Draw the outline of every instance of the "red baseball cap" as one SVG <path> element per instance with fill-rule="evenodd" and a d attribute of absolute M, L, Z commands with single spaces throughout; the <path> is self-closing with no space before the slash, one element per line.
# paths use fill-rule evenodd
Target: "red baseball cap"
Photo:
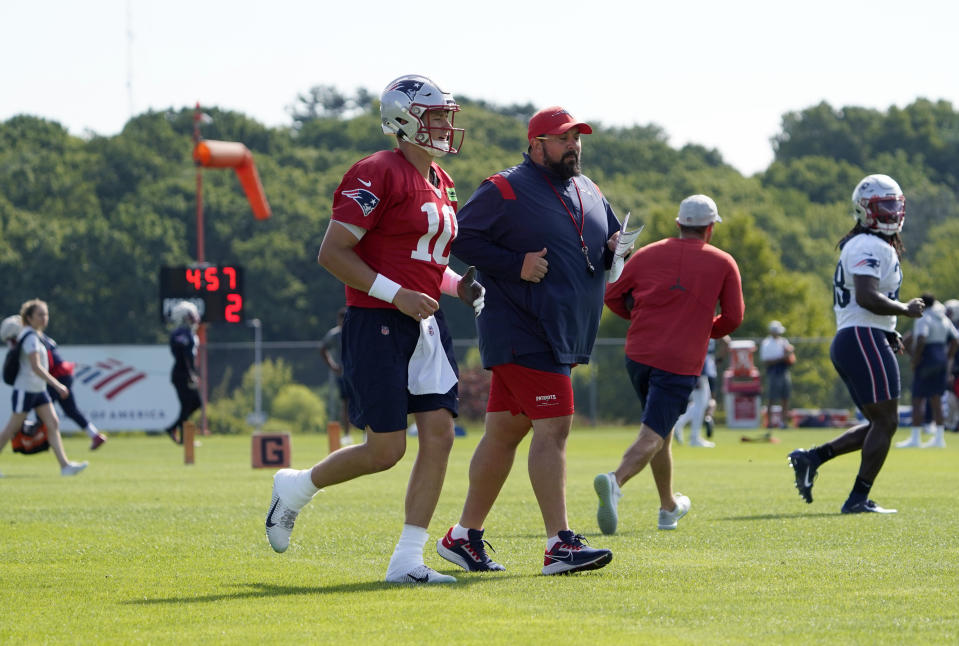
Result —
<path fill-rule="evenodd" d="M 592 129 L 587 123 L 576 121 L 570 113 L 560 106 L 550 106 L 539 111 L 530 119 L 528 129 L 528 140 L 530 141 L 539 136 L 548 135 L 560 135 L 574 127 L 578 127 L 581 134 L 592 134 Z"/>

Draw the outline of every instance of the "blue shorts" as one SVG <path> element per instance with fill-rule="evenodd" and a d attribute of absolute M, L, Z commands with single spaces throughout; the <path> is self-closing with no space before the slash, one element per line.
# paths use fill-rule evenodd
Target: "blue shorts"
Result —
<path fill-rule="evenodd" d="M 883 330 L 870 327 L 848 327 L 839 330 L 834 338 L 830 348 L 830 357 L 837 372 L 845 383 L 855 405 L 861 410 L 863 405 L 898 399 L 900 395 L 900 374 L 897 360 Z"/>
<path fill-rule="evenodd" d="M 407 416 L 412 413 L 446 409 L 456 418 L 458 410 L 458 384 L 444 394 L 411 395 L 408 390 L 408 365 L 419 338 L 420 327 L 416 321 L 395 309 L 348 307 L 342 327 L 342 351 L 343 375 L 348 393 L 350 422 L 359 429 L 369 428 L 374 432 L 406 431 Z M 454 371 L 458 373 L 450 335 L 442 312 L 438 310 L 435 314 L 443 347 Z"/>
<path fill-rule="evenodd" d="M 945 343 L 934 343 L 925 345 L 921 358 L 914 371 L 914 377 L 912 387 L 912 393 L 913 397 L 923 398 L 941 396 L 947 388 L 947 378 L 948 356 Z"/>
<path fill-rule="evenodd" d="M 30 392 L 13 389 L 11 403 L 13 413 L 28 413 L 34 409 L 45 404 L 52 404 L 52 399 L 46 390 L 39 392 Z"/>
<path fill-rule="evenodd" d="M 697 384 L 699 377 L 695 375 L 679 375 L 636 362 L 626 357 L 626 366 L 630 379 L 643 407 L 641 422 L 665 439 L 672 430 L 676 422 L 686 409 L 689 397 Z"/>
<path fill-rule="evenodd" d="M 767 399 L 771 402 L 775 400 L 788 400 L 791 394 L 791 377 L 787 368 L 780 370 L 771 370 L 767 371 Z"/>

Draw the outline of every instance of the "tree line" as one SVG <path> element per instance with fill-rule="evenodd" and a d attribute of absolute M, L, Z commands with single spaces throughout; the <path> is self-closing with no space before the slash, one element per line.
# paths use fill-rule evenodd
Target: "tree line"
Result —
<path fill-rule="evenodd" d="M 827 339 L 833 334 L 832 281 L 837 241 L 853 226 L 849 195 L 864 175 L 878 171 L 896 177 L 907 195 L 903 297 L 930 291 L 942 299 L 959 297 L 956 244 L 959 239 L 959 177 L 959 115 L 948 102 L 920 99 L 905 107 L 880 110 L 822 104 L 783 115 L 781 131 L 770 141 L 775 158 L 767 169 L 747 178 L 725 162 L 718 151 L 695 145 L 670 147 L 667 133 L 655 124 L 615 127 L 593 122 L 594 133 L 583 139 L 583 167 L 621 216 L 646 223 L 641 244 L 674 235 L 677 203 L 688 194 L 707 193 L 715 199 L 725 221 L 715 229 L 713 244 L 730 252 L 740 265 L 747 307 L 740 337 L 762 338 L 770 319 L 784 321 L 791 338 Z M 0 302 L 3 315 L 16 312 L 22 301 L 39 296 L 51 304 L 51 334 L 63 344 L 164 343 L 168 329 L 159 316 L 158 277 L 160 265 L 190 264 L 196 252 L 196 168 L 191 159 L 194 110 L 185 108 L 146 112 L 131 119 L 116 136 L 75 137 L 57 123 L 25 114 L 0 123 L 0 267 L 6 279 Z M 239 112 L 203 108 L 213 119 L 201 127 L 203 138 L 243 142 L 252 152 L 274 214 L 269 221 L 255 221 L 233 172 L 203 171 L 206 260 L 246 267 L 246 317 L 262 319 L 264 340 L 319 340 L 344 302 L 342 285 L 316 264 L 316 254 L 328 223 L 333 192 L 347 168 L 360 157 L 394 145 L 380 130 L 376 97 L 364 89 L 349 97 L 328 86 L 318 86 L 296 98 L 289 126 L 267 127 Z M 530 105 L 496 106 L 480 100 L 462 99 L 457 122 L 468 130 L 462 154 L 441 162 L 455 179 L 462 204 L 488 175 L 519 162 L 526 147 L 526 122 L 537 107 Z M 803 345 L 794 372 L 795 404 L 809 406 L 845 400 L 828 360 L 828 343 Z M 597 355 L 600 409 L 616 418 L 628 415 L 620 357 L 607 358 Z M 443 297 L 453 334 L 461 339 L 476 336 L 471 312 Z M 248 341 L 251 332 L 242 326 L 216 326 L 215 341 Z M 624 336 L 626 323 L 606 311 L 599 335 Z"/>

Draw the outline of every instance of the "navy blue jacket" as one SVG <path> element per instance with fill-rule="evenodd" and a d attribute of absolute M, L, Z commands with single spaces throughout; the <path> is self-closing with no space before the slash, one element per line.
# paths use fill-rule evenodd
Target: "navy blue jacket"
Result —
<path fill-rule="evenodd" d="M 478 270 L 478 280 L 486 287 L 485 308 L 477 320 L 480 352 L 485 368 L 512 362 L 537 367 L 516 357 L 549 353 L 557 364 L 580 364 L 588 362 L 598 329 L 606 282 L 605 271 L 613 260 L 606 241 L 621 227 L 610 206 L 593 182 L 583 175 L 566 180 L 524 156 L 524 162 L 485 180 L 458 214 L 458 233 L 452 245 L 452 254 Z M 520 276 L 525 254 L 547 248 L 548 273 L 539 284 L 525 281 Z M 585 214 L 583 237 L 595 272 L 588 273 L 578 230 L 581 219 L 580 196 Z"/>
<path fill-rule="evenodd" d="M 174 364 L 171 373 L 171 381 L 175 384 L 186 384 L 196 379 L 197 372 L 195 364 L 195 356 L 196 338 L 190 326 L 180 326 L 172 331 L 169 341 L 174 360 Z"/>

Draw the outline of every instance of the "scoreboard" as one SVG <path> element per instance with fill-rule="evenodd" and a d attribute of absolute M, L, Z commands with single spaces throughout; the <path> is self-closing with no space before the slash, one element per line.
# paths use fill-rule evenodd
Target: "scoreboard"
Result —
<path fill-rule="evenodd" d="M 183 266 L 164 266 L 160 268 L 159 284 L 160 288 L 160 317 L 164 322 L 169 321 L 170 313 L 178 301 L 187 300 L 197 306 L 202 322 L 213 323 L 241 323 L 245 320 L 244 313 L 244 271 L 242 266 L 227 264 L 219 264 L 215 265 L 203 263 Z"/>

